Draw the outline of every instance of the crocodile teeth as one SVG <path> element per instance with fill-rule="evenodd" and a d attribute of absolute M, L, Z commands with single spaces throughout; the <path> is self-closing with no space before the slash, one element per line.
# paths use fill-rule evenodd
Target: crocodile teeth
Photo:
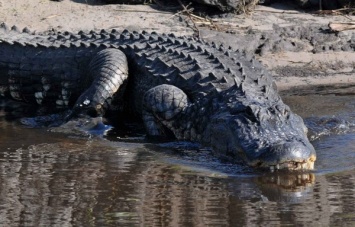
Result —
<path fill-rule="evenodd" d="M 281 169 L 288 170 L 310 170 L 314 169 L 314 162 L 287 162 L 283 163 L 279 163 L 275 165 L 270 165 L 269 167 L 271 172 L 273 172 L 277 170 L 283 170 Z"/>
<path fill-rule="evenodd" d="M 51 86 L 48 84 L 44 85 L 43 86 L 44 91 L 48 91 L 49 90 Z"/>
<path fill-rule="evenodd" d="M 287 169 L 291 166 L 288 165 L 291 163 L 280 163 L 282 164 L 277 164 L 280 170 L 281 169 Z"/>
<path fill-rule="evenodd" d="M 303 169 L 303 164 L 301 163 L 297 163 L 297 164 L 296 168 L 299 169 Z"/>
<path fill-rule="evenodd" d="M 56 105 L 61 106 L 63 106 L 64 103 L 63 100 L 56 100 Z"/>
<path fill-rule="evenodd" d="M 303 163 L 298 163 L 298 166 L 297 167 L 301 169 L 313 169 L 314 167 L 314 162 L 310 162 L 310 163 L 305 162 Z"/>
<path fill-rule="evenodd" d="M 314 162 L 310 162 L 308 163 L 309 167 L 308 165 L 309 168 L 307 169 L 313 170 L 314 168 Z"/>
<path fill-rule="evenodd" d="M 43 99 L 43 93 L 41 92 L 36 92 L 35 94 L 35 98 L 38 99 Z"/>
<path fill-rule="evenodd" d="M 41 105 L 42 101 L 43 101 L 43 99 L 37 98 L 36 100 L 37 104 Z"/>
<path fill-rule="evenodd" d="M 275 170 L 275 166 L 270 166 L 270 171 L 273 173 Z"/>

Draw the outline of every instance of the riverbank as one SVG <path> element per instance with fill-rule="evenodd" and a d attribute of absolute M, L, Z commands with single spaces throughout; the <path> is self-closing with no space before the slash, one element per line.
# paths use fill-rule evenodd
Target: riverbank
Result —
<path fill-rule="evenodd" d="M 82 30 L 119 29 L 155 31 L 159 33 L 173 33 L 177 35 L 198 36 L 206 41 L 224 44 L 256 56 L 273 74 L 280 90 L 316 85 L 322 86 L 329 85 L 355 85 L 355 54 L 354 49 L 355 43 L 354 30 L 334 33 L 329 30 L 328 24 L 332 22 L 344 22 L 355 21 L 355 16 L 343 15 L 334 12 L 330 14 L 304 12 L 292 5 L 278 4 L 267 6 L 257 6 L 254 11 L 248 14 L 223 16 L 209 19 L 193 14 L 188 15 L 180 10 L 159 7 L 155 5 L 95 5 L 93 0 L 66 0 L 59 2 L 44 0 L 32 0 L 24 1 L 16 0 L 8 1 L 0 0 L 0 21 L 21 28 L 27 27 L 33 31 L 61 30 L 76 31 Z"/>

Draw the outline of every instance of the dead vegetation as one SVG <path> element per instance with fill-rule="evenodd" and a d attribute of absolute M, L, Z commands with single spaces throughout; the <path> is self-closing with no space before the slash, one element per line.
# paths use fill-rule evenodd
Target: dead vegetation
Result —
<path fill-rule="evenodd" d="M 258 5 L 259 1 L 260 0 L 252 0 L 249 2 L 244 1 L 246 0 L 241 0 L 241 3 L 237 9 L 235 13 L 241 13 L 248 14 L 254 11 L 255 7 Z"/>
<path fill-rule="evenodd" d="M 200 32 L 199 28 L 202 27 L 208 28 L 210 30 L 233 33 L 238 27 L 222 20 L 212 19 L 207 16 L 199 16 L 194 13 L 194 8 L 191 7 L 191 3 L 184 5 L 181 0 L 177 0 L 179 4 L 182 9 L 173 15 L 175 16 L 179 16 L 183 15 L 186 16 L 186 23 L 195 31 L 195 36 L 200 37 Z M 351 8 L 352 4 L 344 8 L 333 10 L 322 10 L 322 5 L 320 0 L 319 10 L 310 12 L 312 14 L 316 14 L 324 16 L 332 16 L 341 15 L 348 18 L 350 22 L 341 23 L 333 22 L 328 25 L 331 31 L 336 32 L 355 29 L 355 22 L 351 21 L 350 15 L 355 15 L 355 8 Z M 249 14 L 253 13 L 256 7 L 260 0 L 241 0 L 241 3 L 234 13 L 241 14 Z M 161 5 L 157 0 L 152 0 L 149 2 Z M 291 12 L 283 11 L 284 15 Z M 270 13 L 277 13 L 274 11 L 270 11 Z"/>
<path fill-rule="evenodd" d="M 182 9 L 178 10 L 178 12 L 173 15 L 173 17 L 178 16 L 185 16 L 185 20 L 188 26 L 193 29 L 195 37 L 200 37 L 200 28 L 206 28 L 210 30 L 222 32 L 235 33 L 235 29 L 240 29 L 240 27 L 222 20 L 218 19 L 213 19 L 205 14 L 203 16 L 194 14 L 194 8 L 192 8 L 191 3 L 184 5 L 182 1 L 178 0 L 179 4 Z M 241 12 L 245 14 L 248 14 L 252 12 L 260 0 L 252 0 L 248 3 L 244 0 L 242 0 L 242 4 L 240 6 L 236 11 Z"/>
<path fill-rule="evenodd" d="M 331 30 L 335 32 L 338 32 L 347 30 L 351 30 L 355 29 L 355 22 L 346 22 L 342 23 L 332 22 L 333 23 L 329 23 L 329 25 L 328 25 Z"/>

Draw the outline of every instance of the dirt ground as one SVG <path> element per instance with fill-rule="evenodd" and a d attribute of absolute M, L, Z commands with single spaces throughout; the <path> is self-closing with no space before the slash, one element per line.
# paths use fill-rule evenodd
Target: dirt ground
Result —
<path fill-rule="evenodd" d="M 208 19 L 199 15 L 188 16 L 176 8 L 164 8 L 153 5 L 97 5 L 94 0 L 65 0 L 61 2 L 46 0 L 0 0 L 0 23 L 4 22 L 10 26 L 15 25 L 20 28 L 27 27 L 31 30 L 40 32 L 53 29 L 60 30 L 77 31 L 82 30 L 119 29 L 155 31 L 161 33 L 174 33 L 178 35 L 197 36 L 205 40 L 223 44 L 256 56 L 273 74 L 280 90 L 298 89 L 310 85 L 335 85 L 344 87 L 349 91 L 355 94 L 355 41 L 355 29 L 337 33 L 330 33 L 327 25 L 331 22 L 355 22 L 355 16 L 328 14 L 304 12 L 291 5 L 283 4 L 275 4 L 268 6 L 257 6 L 253 12 L 248 14 L 216 17 Z M 309 93 L 313 89 L 308 89 Z"/>

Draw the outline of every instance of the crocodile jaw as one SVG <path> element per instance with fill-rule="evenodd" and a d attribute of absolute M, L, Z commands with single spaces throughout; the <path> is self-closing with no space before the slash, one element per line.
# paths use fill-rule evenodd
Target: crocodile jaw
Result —
<path fill-rule="evenodd" d="M 317 156 L 313 155 L 308 159 L 301 162 L 294 161 L 286 162 L 274 165 L 269 165 L 268 167 L 272 173 L 273 172 L 279 170 L 299 171 L 312 170 L 314 169 L 314 164 Z"/>

